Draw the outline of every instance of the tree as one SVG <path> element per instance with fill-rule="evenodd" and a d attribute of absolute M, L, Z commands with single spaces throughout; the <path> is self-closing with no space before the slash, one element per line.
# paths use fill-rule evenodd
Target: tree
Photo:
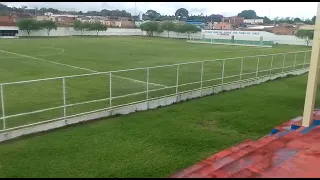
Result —
<path fill-rule="evenodd" d="M 29 36 L 32 31 L 36 31 L 41 29 L 41 26 L 39 22 L 34 19 L 22 19 L 18 21 L 17 25 L 19 28 L 19 30 L 23 30 L 27 32 L 27 33 Z"/>
<path fill-rule="evenodd" d="M 44 21 L 40 21 L 39 24 L 40 22 L 40 27 L 41 29 L 45 29 L 48 35 L 49 37 L 49 35 L 52 29 L 53 31 L 53 29 L 57 30 L 57 24 L 54 22 L 50 20 L 46 20 Z"/>
<path fill-rule="evenodd" d="M 207 22 L 212 22 L 210 21 L 215 22 L 221 22 L 221 19 L 224 17 L 222 15 L 216 14 L 210 14 L 212 15 L 208 16 L 209 17 L 204 20 Z"/>
<path fill-rule="evenodd" d="M 303 21 L 299 18 L 294 18 L 294 20 L 292 20 L 296 23 L 302 22 Z"/>
<path fill-rule="evenodd" d="M 157 28 L 156 32 L 161 33 L 164 31 L 163 26 L 163 24 L 158 22 L 156 22 L 157 24 Z"/>
<path fill-rule="evenodd" d="M 185 24 L 177 24 L 174 31 L 178 34 L 179 37 L 180 33 L 186 33 L 186 29 L 184 25 Z"/>
<path fill-rule="evenodd" d="M 187 9 L 183 8 L 179 8 L 175 13 L 176 20 L 178 17 L 179 20 L 186 19 L 189 17 L 189 13 Z"/>
<path fill-rule="evenodd" d="M 83 34 L 83 29 L 82 22 L 78 20 L 75 21 L 73 26 L 74 30 L 82 32 L 81 33 L 82 36 Z"/>
<path fill-rule="evenodd" d="M 174 31 L 175 29 L 175 24 L 173 22 L 167 21 L 168 22 L 164 22 L 162 26 L 163 30 L 167 31 L 168 35 L 168 39 L 169 37 L 169 35 L 170 31 Z"/>
<path fill-rule="evenodd" d="M 313 16 L 313 18 L 311 20 L 313 24 L 315 24 L 316 16 Z"/>
<path fill-rule="evenodd" d="M 148 19 L 153 20 L 155 20 L 159 18 L 161 16 L 157 11 L 153 10 L 149 10 L 144 14 Z"/>
<path fill-rule="evenodd" d="M 84 34 L 82 33 L 86 30 L 89 30 L 91 26 L 91 24 L 87 22 L 82 22 L 78 20 L 74 22 L 74 26 L 73 27 L 76 31 L 80 31 L 81 33 L 82 36 Z"/>
<path fill-rule="evenodd" d="M 68 26 L 64 26 L 64 33 L 67 34 L 67 32 L 68 32 L 70 28 Z"/>
<path fill-rule="evenodd" d="M 146 22 L 140 25 L 140 27 L 142 31 L 146 31 L 148 35 L 149 36 L 153 36 L 153 32 L 158 31 L 158 32 L 163 28 L 159 28 L 159 24 L 158 22 L 150 21 L 151 22 Z"/>
<path fill-rule="evenodd" d="M 190 24 L 180 24 L 182 25 L 177 25 L 175 29 L 175 32 L 179 33 L 177 34 L 182 33 L 186 33 L 188 34 L 188 38 L 190 38 L 190 36 L 192 33 L 196 33 L 201 31 L 201 29 L 194 25 Z"/>
<path fill-rule="evenodd" d="M 307 45 L 308 46 L 310 42 L 313 38 L 314 34 L 313 30 L 298 30 L 296 34 L 295 35 L 299 38 L 304 39 L 306 41 Z"/>
<path fill-rule="evenodd" d="M 263 23 L 266 24 L 272 24 L 272 22 L 268 17 L 264 16 L 263 19 Z"/>
<path fill-rule="evenodd" d="M 106 25 L 105 27 L 101 22 L 94 22 L 96 23 L 92 23 L 90 26 L 89 30 L 94 31 L 96 31 L 98 37 L 98 33 L 101 31 L 106 31 L 107 29 Z"/>
<path fill-rule="evenodd" d="M 256 12 L 253 10 L 243 10 L 242 12 L 237 15 L 240 17 L 242 17 L 246 19 L 253 19 L 257 17 Z"/>
<path fill-rule="evenodd" d="M 286 17 L 284 20 L 285 23 L 293 24 L 294 23 L 294 19 L 290 17 Z"/>
<path fill-rule="evenodd" d="M 190 38 L 190 35 L 193 33 L 201 32 L 201 29 L 194 25 L 190 24 L 184 24 L 185 31 L 184 29 L 184 31 L 188 34 L 188 38 Z"/>

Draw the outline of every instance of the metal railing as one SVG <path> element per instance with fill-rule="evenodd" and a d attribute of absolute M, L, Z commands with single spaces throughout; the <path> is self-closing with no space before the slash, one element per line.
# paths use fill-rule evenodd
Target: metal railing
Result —
<path fill-rule="evenodd" d="M 149 67 L 122 70 L 58 77 L 24 81 L 5 83 L 0 84 L 0 91 L 1 107 L 0 117 L 2 121 L 2 126 L 1 132 L 15 129 L 68 118 L 115 108 L 128 105 L 181 94 L 187 92 L 224 85 L 230 83 L 291 71 L 308 68 L 311 51 L 299 51 L 293 52 L 231 58 L 190 62 Z"/>

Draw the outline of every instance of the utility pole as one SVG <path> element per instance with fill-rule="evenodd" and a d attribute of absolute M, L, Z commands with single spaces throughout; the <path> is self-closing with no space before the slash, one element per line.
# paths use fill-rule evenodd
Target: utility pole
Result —
<path fill-rule="evenodd" d="M 213 25 L 212 16 L 211 14 L 211 29 L 213 29 Z"/>
<path fill-rule="evenodd" d="M 136 1 L 135 3 L 135 18 L 137 18 L 137 12 L 136 5 Z"/>

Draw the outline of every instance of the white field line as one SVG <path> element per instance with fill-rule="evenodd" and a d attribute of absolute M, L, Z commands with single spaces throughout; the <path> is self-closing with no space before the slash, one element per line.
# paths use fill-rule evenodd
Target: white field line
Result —
<path fill-rule="evenodd" d="M 8 51 L 2 50 L 0 50 L 0 52 L 2 52 L 15 55 L 22 57 L 24 57 L 33 59 L 47 62 L 59 65 L 70 67 L 72 68 L 85 70 L 91 72 L 97 73 L 99 71 L 91 70 L 93 69 L 84 68 L 76 66 L 68 65 L 69 64 L 60 63 L 52 61 L 51 61 L 44 59 L 31 56 L 21 54 Z M 124 79 L 133 81 L 134 82 L 146 84 L 147 82 L 142 81 L 130 78 L 120 76 L 112 75 L 115 77 Z M 160 84 L 152 83 L 150 82 L 148 83 L 156 86 L 167 87 L 167 86 Z"/>
<path fill-rule="evenodd" d="M 255 49 L 251 49 L 247 50 L 249 49 L 236 50 L 236 49 L 233 51 L 216 51 L 219 52 L 247 52 L 261 50 L 274 50 L 270 48 L 258 47 L 250 47 Z"/>
<path fill-rule="evenodd" d="M 112 76 L 119 78 L 134 81 L 132 82 L 142 83 L 146 84 L 147 82 L 142 81 L 134 79 L 121 76 L 113 75 Z M 159 86 L 167 88 L 169 86 L 161 85 L 163 84 L 152 83 L 150 82 L 148 83 L 156 86 Z"/>
<path fill-rule="evenodd" d="M 40 47 L 40 49 L 55 49 L 60 50 L 58 53 L 52 54 L 35 55 L 32 57 L 45 57 L 50 56 L 59 55 L 63 53 L 64 53 L 65 50 L 61 48 L 47 47 Z M 0 57 L 0 59 L 12 59 L 23 58 L 20 56 L 18 57 Z"/>

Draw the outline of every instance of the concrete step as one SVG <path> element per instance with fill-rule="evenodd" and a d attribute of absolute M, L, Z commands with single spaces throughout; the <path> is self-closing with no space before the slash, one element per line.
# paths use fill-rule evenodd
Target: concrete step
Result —
<path fill-rule="evenodd" d="M 270 138 L 260 140 L 256 142 L 252 142 L 251 145 L 257 148 L 251 152 L 232 162 L 216 170 L 208 175 L 208 177 L 214 177 L 223 178 L 237 176 L 233 174 L 241 173 L 237 175 L 239 176 L 247 173 L 252 169 L 246 169 L 250 167 L 256 169 L 251 174 L 256 176 L 258 172 L 257 168 L 263 169 L 268 167 L 272 161 L 272 157 L 270 161 L 270 155 L 274 154 L 274 150 L 280 149 L 285 147 L 286 143 L 292 140 L 296 137 L 301 136 L 301 134 L 294 131 L 288 131 L 288 133 L 283 136 L 274 139 Z M 268 163 L 265 162 L 270 162 Z"/>
<path fill-rule="evenodd" d="M 245 147 L 251 143 L 252 141 L 248 139 L 236 145 L 224 150 L 217 153 L 196 164 L 185 169 L 179 171 L 179 172 L 172 174 L 174 175 L 169 176 L 169 178 L 182 178 L 187 176 L 191 173 L 200 169 L 202 169 L 208 166 L 211 166 L 211 163 L 216 160 L 223 158 L 233 153 L 234 152 L 239 150 Z"/>
<path fill-rule="evenodd" d="M 208 161 L 209 157 L 205 162 L 212 164 L 210 166 L 206 166 L 195 171 L 191 173 L 186 176 L 187 178 L 218 177 L 226 177 L 230 174 L 234 173 L 233 171 L 240 171 L 242 167 L 245 167 L 251 163 L 255 162 L 255 161 L 260 159 L 267 153 L 260 150 L 261 151 L 254 151 L 265 145 L 275 140 L 277 138 L 274 136 L 268 136 L 264 138 L 262 138 L 243 147 L 222 158 L 213 158 L 209 160 Z M 231 171 L 232 168 L 232 172 Z"/>

